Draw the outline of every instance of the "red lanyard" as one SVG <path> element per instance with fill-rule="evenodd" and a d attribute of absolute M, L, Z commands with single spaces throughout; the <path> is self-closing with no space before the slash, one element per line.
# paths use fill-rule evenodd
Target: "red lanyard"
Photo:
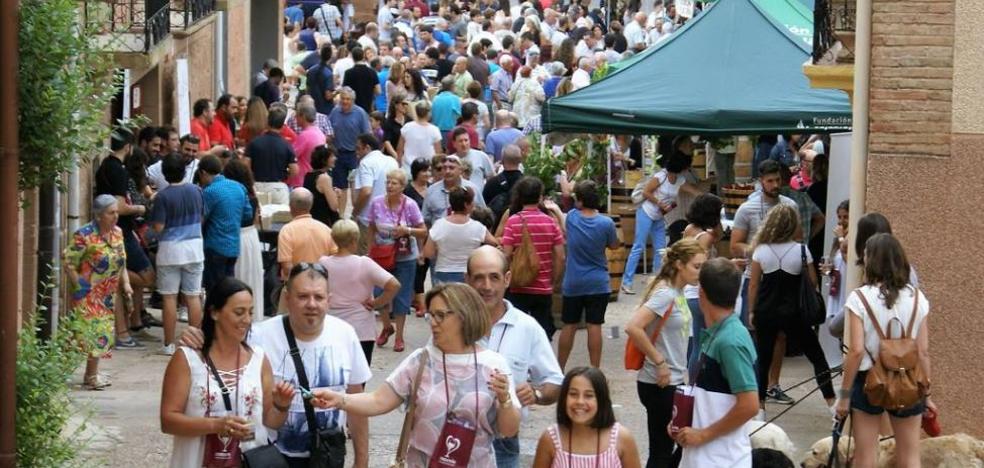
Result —
<path fill-rule="evenodd" d="M 479 405 L 479 387 L 478 380 L 479 368 L 477 362 L 477 353 L 473 347 L 473 356 L 475 367 L 475 391 L 476 409 L 475 413 L 476 423 L 476 429 L 478 426 L 480 412 Z M 447 412 L 450 412 L 450 400 L 448 380 L 449 382 L 449 376 L 446 365 L 446 353 L 442 352 L 442 365 L 444 373 L 444 383 L 446 399 L 446 404 Z"/>

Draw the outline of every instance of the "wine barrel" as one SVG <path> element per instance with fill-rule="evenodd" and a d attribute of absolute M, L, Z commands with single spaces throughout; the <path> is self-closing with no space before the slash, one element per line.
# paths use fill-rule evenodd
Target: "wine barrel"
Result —
<path fill-rule="evenodd" d="M 624 273 L 625 264 L 628 254 L 628 250 L 620 246 L 619 248 L 613 249 L 606 249 L 606 257 L 608 261 L 608 267 L 609 273 L 611 294 L 610 292 L 609 302 L 613 302 L 617 301 L 622 282 L 622 277 Z M 609 214 L 615 224 L 616 231 L 621 229 L 622 217 L 616 214 Z"/>
<path fill-rule="evenodd" d="M 730 184 L 722 187 L 721 192 L 726 217 L 733 220 L 739 206 L 756 190 L 754 184 Z"/>

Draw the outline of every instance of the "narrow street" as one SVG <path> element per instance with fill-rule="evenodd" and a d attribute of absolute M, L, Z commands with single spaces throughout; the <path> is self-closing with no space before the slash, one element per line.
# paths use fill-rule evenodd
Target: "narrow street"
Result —
<path fill-rule="evenodd" d="M 89 454 L 98 462 L 88 466 L 166 466 L 169 460 L 171 437 L 161 433 L 158 413 L 162 377 L 168 358 L 154 354 L 160 342 L 146 341 L 147 349 L 139 351 L 115 351 L 112 359 L 105 361 L 101 369 L 111 377 L 114 385 L 101 392 L 75 391 L 72 396 L 80 403 L 90 405 L 93 411 L 88 432 L 92 437 Z M 641 297 L 621 295 L 618 302 L 610 304 L 607 312 L 603 358 L 603 367 L 612 387 L 612 397 L 618 420 L 632 431 L 638 443 L 643 461 L 648 452 L 646 435 L 645 414 L 636 394 L 635 373 L 623 370 L 622 358 L 626 337 L 620 328 L 618 338 L 610 338 L 611 326 L 624 326 Z M 818 392 L 780 418 L 777 422 L 789 435 L 797 449 L 797 458 L 817 440 L 829 434 L 830 416 Z M 402 423 L 403 412 L 395 412 L 371 419 L 370 467 L 387 467 L 392 460 Z M 391 343 L 375 353 L 372 368 L 374 374 L 368 389 L 382 385 L 387 375 L 410 350 L 427 342 L 430 332 L 424 320 L 410 316 L 407 328 L 407 353 L 393 353 Z M 556 419 L 555 406 L 534 408 L 520 430 L 523 466 L 531 466 L 539 434 Z M 781 381 L 784 388 L 807 379 L 813 370 L 804 357 L 787 358 Z M 587 364 L 587 355 L 584 332 L 579 332 L 569 367 Z M 798 399 L 815 387 L 812 381 L 788 392 L 791 397 Z M 767 409 L 769 418 L 787 407 L 782 405 L 769 405 Z M 81 373 L 75 376 L 75 389 L 81 381 Z M 159 337 L 162 329 L 154 328 L 153 333 Z M 159 316 L 159 311 L 151 309 L 152 314 Z"/>

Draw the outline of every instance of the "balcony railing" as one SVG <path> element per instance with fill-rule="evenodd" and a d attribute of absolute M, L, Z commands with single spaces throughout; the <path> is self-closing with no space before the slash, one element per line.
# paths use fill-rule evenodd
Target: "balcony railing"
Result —
<path fill-rule="evenodd" d="M 102 41 L 106 49 L 121 52 L 147 53 L 163 41 L 174 31 L 186 30 L 202 19 L 214 12 L 216 0 L 84 0 L 83 5 L 84 20 L 87 25 L 95 27 L 102 37 Z"/>
<path fill-rule="evenodd" d="M 826 64 L 849 61 L 853 63 L 853 54 L 856 11 L 856 0 L 815 0 L 814 17 L 813 64 Z"/>

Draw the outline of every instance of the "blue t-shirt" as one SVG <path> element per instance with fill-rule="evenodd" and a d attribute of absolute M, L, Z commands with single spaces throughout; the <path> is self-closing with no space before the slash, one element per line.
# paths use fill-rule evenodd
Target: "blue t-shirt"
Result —
<path fill-rule="evenodd" d="M 318 49 L 317 44 L 315 37 L 315 31 L 310 29 L 304 29 L 299 33 L 298 38 L 305 46 L 305 50 L 309 51 L 313 51 L 317 52 Z"/>
<path fill-rule="evenodd" d="M 566 218 L 567 242 L 566 268 L 562 288 L 563 296 L 578 296 L 610 293 L 609 276 L 605 251 L 606 247 L 617 244 L 618 240 L 614 223 L 610 217 L 599 214 L 592 217 L 585 217 L 577 208 L 569 211 Z"/>
<path fill-rule="evenodd" d="M 183 183 L 166 187 L 157 194 L 148 221 L 153 224 L 160 223 L 165 226 L 159 235 L 159 243 L 157 265 L 180 265 L 203 261 L 204 257 L 202 250 L 202 220 L 204 212 L 202 190 L 196 185 Z"/>
<path fill-rule="evenodd" d="M 384 112 L 388 112 L 387 101 L 386 83 L 389 77 L 390 68 L 385 68 L 377 73 L 381 90 L 380 94 L 377 95 L 375 99 L 375 108 Z"/>
<path fill-rule="evenodd" d="M 307 90 L 315 102 L 315 107 L 318 113 L 329 115 L 332 111 L 334 105 L 332 101 L 325 99 L 324 92 L 328 90 L 334 90 L 334 86 L 333 73 L 330 66 L 323 66 L 319 63 L 307 70 L 306 84 Z"/>
<path fill-rule="evenodd" d="M 303 9 L 299 5 L 294 5 L 288 7 L 284 9 L 284 16 L 290 23 L 295 24 L 299 24 L 303 27 L 305 16 Z"/>
<path fill-rule="evenodd" d="M 253 211 L 245 187 L 238 182 L 226 178 L 221 174 L 215 176 L 212 182 L 203 190 L 203 196 L 205 213 L 204 218 L 204 247 L 206 252 L 211 252 L 229 258 L 237 258 L 240 252 L 239 231 L 242 223 L 253 218 Z"/>
<path fill-rule="evenodd" d="M 450 91 L 445 91 L 438 94 L 434 99 L 432 103 L 431 122 L 440 129 L 442 134 L 451 130 L 455 127 L 458 118 L 461 114 L 461 102 L 459 97 Z"/>

